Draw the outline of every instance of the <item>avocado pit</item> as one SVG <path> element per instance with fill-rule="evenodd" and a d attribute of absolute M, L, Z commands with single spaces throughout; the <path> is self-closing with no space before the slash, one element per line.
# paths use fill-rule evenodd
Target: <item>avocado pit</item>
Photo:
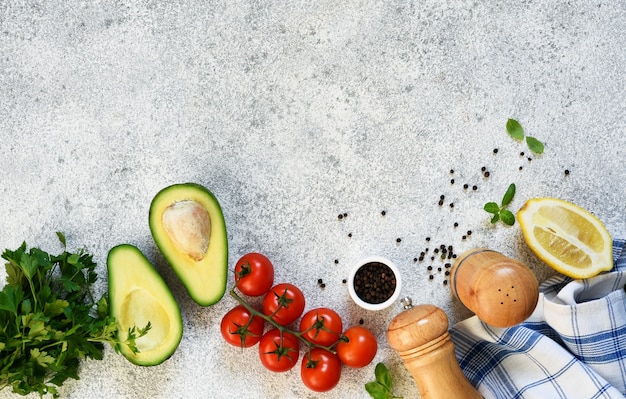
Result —
<path fill-rule="evenodd" d="M 162 218 L 163 227 L 176 248 L 181 252 L 198 261 L 202 260 L 205 256 L 208 250 L 211 227 L 211 221 L 208 212 L 202 205 L 195 201 L 191 200 L 183 200 L 175 202 L 167 207 L 163 213 Z"/>

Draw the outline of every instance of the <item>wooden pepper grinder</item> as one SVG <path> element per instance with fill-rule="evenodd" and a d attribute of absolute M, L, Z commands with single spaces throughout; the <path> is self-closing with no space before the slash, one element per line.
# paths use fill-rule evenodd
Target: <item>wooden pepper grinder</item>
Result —
<path fill-rule="evenodd" d="M 387 334 L 390 345 L 397 351 L 416 382 L 422 399 L 476 399 L 483 398 L 467 379 L 460 368 L 455 356 L 453 343 L 450 338 L 448 331 L 448 320 L 444 311 L 434 305 L 426 304 L 412 306 L 410 298 L 404 298 L 402 302 L 406 310 L 397 315 L 391 322 L 388 328 Z"/>
<path fill-rule="evenodd" d="M 539 292 L 537 279 L 530 269 L 524 264 L 516 260 L 509 258 L 498 252 L 483 248 L 476 248 L 462 254 L 456 261 L 451 270 L 450 286 L 453 293 L 467 308 L 473 312 L 484 322 L 495 327 L 511 327 L 524 321 L 531 315 L 537 305 Z"/>

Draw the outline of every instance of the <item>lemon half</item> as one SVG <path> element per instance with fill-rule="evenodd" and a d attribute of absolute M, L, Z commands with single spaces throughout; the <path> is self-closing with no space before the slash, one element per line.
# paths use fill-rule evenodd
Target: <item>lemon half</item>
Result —
<path fill-rule="evenodd" d="M 567 276 L 577 279 L 588 278 L 613 268 L 612 253 L 612 238 L 602 222 L 588 211 L 572 203 L 556 198 L 534 198 L 527 201 L 517 213 L 517 217 L 526 243 L 540 259 L 557 271 Z"/>

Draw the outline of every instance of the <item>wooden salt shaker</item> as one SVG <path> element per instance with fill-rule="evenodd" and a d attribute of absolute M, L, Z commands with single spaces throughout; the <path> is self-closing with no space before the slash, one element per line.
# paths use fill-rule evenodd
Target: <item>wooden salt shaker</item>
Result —
<path fill-rule="evenodd" d="M 433 305 L 424 304 L 413 307 L 409 298 L 404 298 L 402 302 L 406 310 L 397 315 L 391 322 L 388 328 L 387 334 L 390 345 L 397 351 L 415 380 L 422 399 L 476 399 L 483 398 L 467 379 L 460 368 L 455 356 L 453 343 L 450 338 L 448 331 L 448 320 L 446 314 L 439 308 Z"/>
<path fill-rule="evenodd" d="M 498 252 L 483 248 L 476 248 L 462 254 L 456 261 L 451 270 L 450 286 L 453 293 L 467 308 L 473 312 L 484 322 L 495 327 L 508 327 L 521 323 L 531 315 L 537 305 L 539 292 L 537 279 L 530 269 L 523 263 L 505 256 Z"/>

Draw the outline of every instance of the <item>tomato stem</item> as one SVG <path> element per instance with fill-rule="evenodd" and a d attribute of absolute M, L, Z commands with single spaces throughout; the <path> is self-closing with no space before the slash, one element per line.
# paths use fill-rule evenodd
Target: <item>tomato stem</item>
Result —
<path fill-rule="evenodd" d="M 268 316 L 252 307 L 248 302 L 237 293 L 235 285 L 229 292 L 230 296 L 232 297 L 249 311 L 253 317 L 259 317 L 267 322 L 280 331 L 281 336 L 286 332 L 290 333 L 303 342 L 306 346 L 308 351 L 310 352 L 311 348 L 318 348 L 326 350 L 336 355 L 336 345 L 343 340 L 344 336 L 340 334 L 339 338 L 336 342 L 329 346 L 325 346 L 314 343 L 307 339 L 304 334 L 309 330 L 302 331 L 302 332 L 293 330 L 276 322 L 272 317 L 276 312 Z M 279 309 L 284 305 L 279 305 L 278 309 Z M 251 316 L 250 320 L 252 320 Z"/>

